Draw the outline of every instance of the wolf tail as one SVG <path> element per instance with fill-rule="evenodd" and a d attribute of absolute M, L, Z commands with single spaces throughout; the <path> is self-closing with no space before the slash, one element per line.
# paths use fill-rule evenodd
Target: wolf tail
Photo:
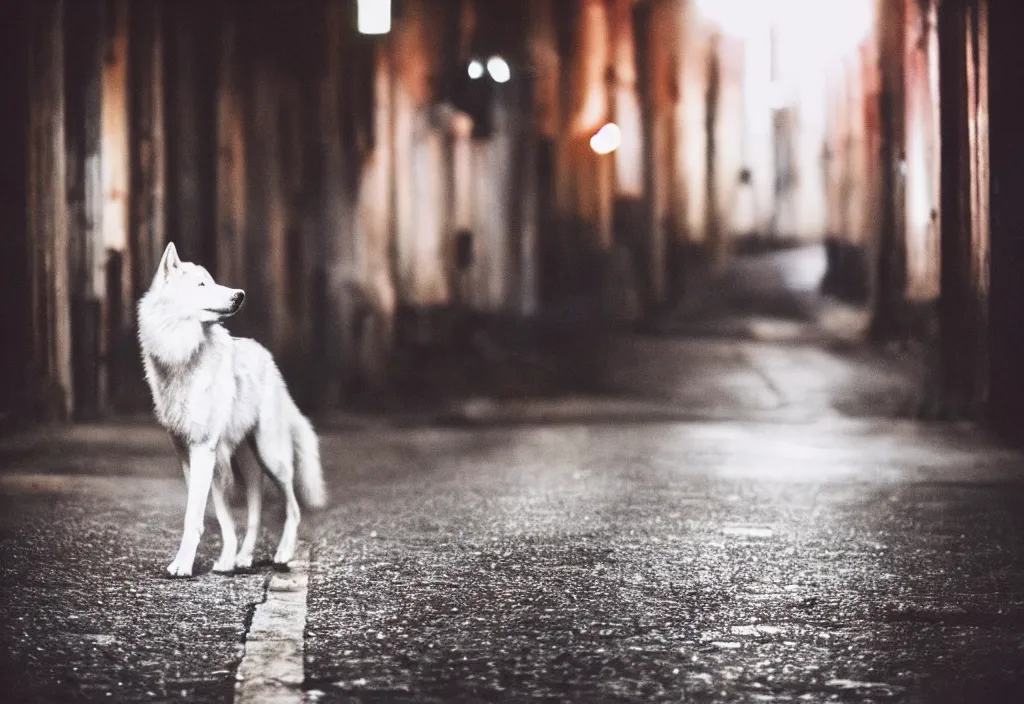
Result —
<path fill-rule="evenodd" d="M 319 449 L 319 441 L 315 431 L 309 421 L 296 410 L 296 418 L 292 426 L 292 436 L 296 466 L 296 476 L 299 494 L 306 507 L 314 509 L 323 508 L 327 503 L 327 493 L 323 477 Z"/>

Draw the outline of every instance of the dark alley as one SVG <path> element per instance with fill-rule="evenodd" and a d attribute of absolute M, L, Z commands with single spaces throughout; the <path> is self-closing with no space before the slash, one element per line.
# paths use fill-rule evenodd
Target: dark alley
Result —
<path fill-rule="evenodd" d="M 93 0 L 12 0 L 0 4 L 0 154 L 0 543 L 0 684 L 5 702 L 380 702 L 1024 702 L 1024 289 L 1024 134 L 1021 130 L 1024 4 L 1014 0 Z"/>

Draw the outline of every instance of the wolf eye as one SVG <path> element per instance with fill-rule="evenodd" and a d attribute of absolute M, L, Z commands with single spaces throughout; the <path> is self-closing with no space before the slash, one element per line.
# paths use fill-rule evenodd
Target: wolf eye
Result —
<path fill-rule="evenodd" d="M 198 284 L 198 286 L 203 287 L 206 285 L 205 282 L 201 281 Z"/>

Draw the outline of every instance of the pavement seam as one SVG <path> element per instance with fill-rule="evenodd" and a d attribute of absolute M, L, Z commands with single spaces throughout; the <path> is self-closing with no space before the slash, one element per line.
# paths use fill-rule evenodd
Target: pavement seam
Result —
<path fill-rule="evenodd" d="M 287 704 L 303 702 L 302 685 L 304 681 L 304 638 L 307 608 L 306 603 L 310 549 L 305 543 L 300 543 L 287 572 L 273 574 L 267 582 L 263 600 L 255 605 L 244 639 L 244 654 L 237 668 L 234 701 L 238 704 Z"/>
<path fill-rule="evenodd" d="M 765 369 L 755 360 L 748 347 L 744 345 L 740 345 L 740 355 L 749 368 L 751 368 L 762 380 L 776 399 L 776 408 L 773 410 L 777 411 L 789 405 L 789 400 L 784 392 L 775 382 Z"/>

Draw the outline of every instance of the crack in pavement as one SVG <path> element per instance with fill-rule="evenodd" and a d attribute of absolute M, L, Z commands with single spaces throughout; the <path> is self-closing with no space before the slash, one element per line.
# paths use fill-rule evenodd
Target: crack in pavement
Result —
<path fill-rule="evenodd" d="M 288 571 L 272 575 L 266 587 L 264 600 L 256 605 L 244 639 L 244 653 L 237 670 L 234 702 L 238 704 L 288 704 L 303 701 L 302 685 L 304 681 L 304 635 L 306 623 L 306 601 L 310 552 L 308 545 L 300 543 Z"/>

